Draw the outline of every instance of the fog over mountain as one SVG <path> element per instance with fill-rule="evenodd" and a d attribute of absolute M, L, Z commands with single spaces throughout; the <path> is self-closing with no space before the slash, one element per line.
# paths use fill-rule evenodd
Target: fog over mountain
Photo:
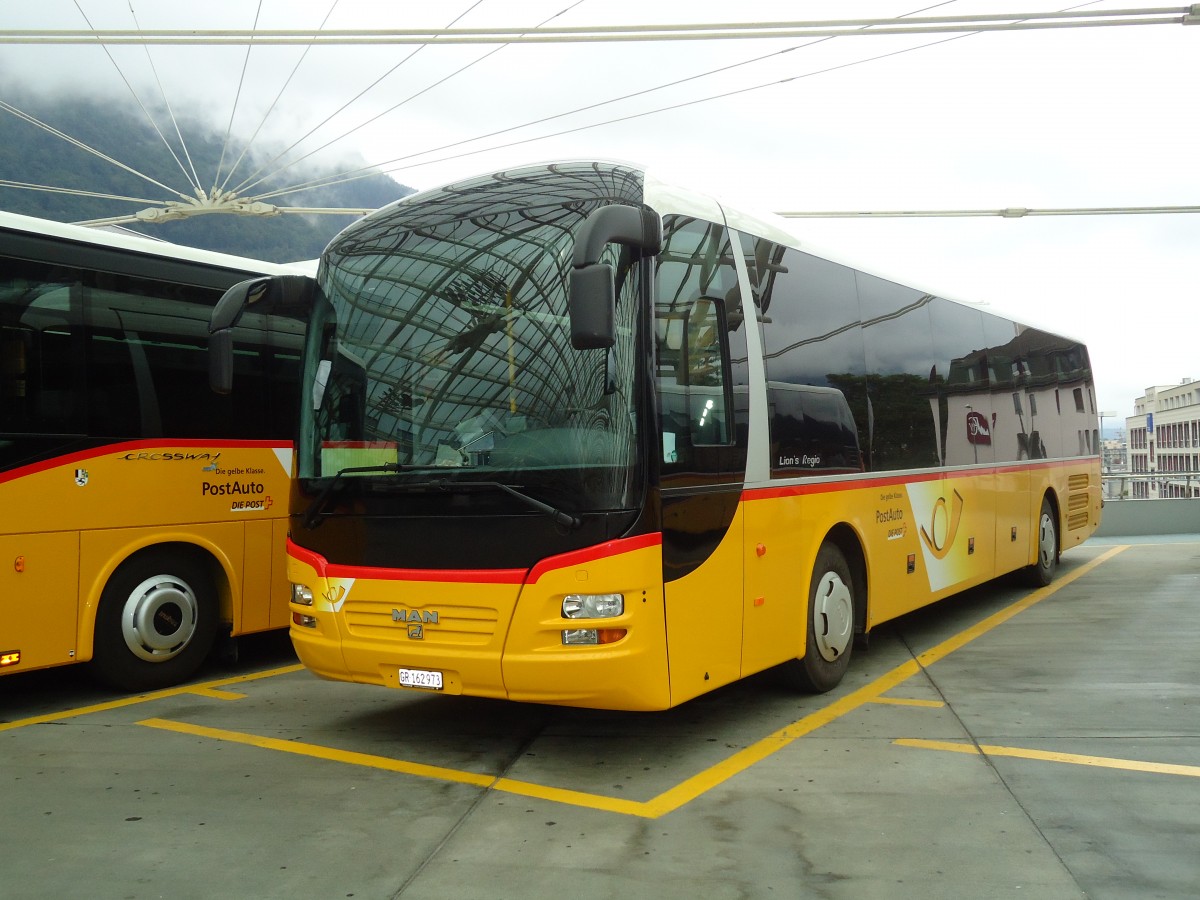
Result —
<path fill-rule="evenodd" d="M 67 222 L 128 215 L 155 204 L 195 196 L 187 175 L 194 171 L 206 191 L 213 186 L 220 165 L 220 184 L 246 145 L 237 139 L 224 146 L 224 127 L 192 117 L 178 122 L 186 143 L 186 154 L 165 111 L 153 111 L 161 136 L 134 103 L 92 98 L 83 93 L 53 96 L 32 93 L 9 82 L 0 81 L 0 98 L 6 104 L 147 177 L 141 177 L 30 122 L 0 106 L 0 180 L 137 199 L 137 203 L 103 196 L 83 196 L 0 185 L 0 210 Z M 273 261 L 315 258 L 337 232 L 354 220 L 355 216 L 290 214 L 262 217 L 209 214 L 158 224 L 139 223 L 125 227 L 175 243 Z M 379 171 L 354 180 L 265 199 L 270 205 L 324 208 L 377 208 L 414 191 Z M 306 162 L 240 191 L 255 196 L 366 166 L 352 158 L 317 167 Z M 262 167 L 264 175 L 287 161 L 272 162 L 283 147 L 254 147 L 240 162 L 225 188 L 232 190 Z"/>

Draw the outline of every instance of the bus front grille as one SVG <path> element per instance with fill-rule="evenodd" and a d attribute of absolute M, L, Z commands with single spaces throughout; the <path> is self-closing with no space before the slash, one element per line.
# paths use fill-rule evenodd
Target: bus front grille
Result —
<path fill-rule="evenodd" d="M 391 601 L 348 600 L 343 608 L 344 621 L 350 634 L 359 638 L 393 640 L 403 635 L 432 644 L 471 646 L 484 646 L 496 636 L 499 617 L 497 609 L 483 606 L 438 604 L 434 607 L 407 607 Z"/>

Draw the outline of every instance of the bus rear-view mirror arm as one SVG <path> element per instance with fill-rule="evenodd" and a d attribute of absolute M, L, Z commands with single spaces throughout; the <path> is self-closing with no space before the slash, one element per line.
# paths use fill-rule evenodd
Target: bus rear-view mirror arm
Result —
<path fill-rule="evenodd" d="M 651 210 L 621 205 L 609 205 L 596 210 L 590 214 L 576 233 L 570 286 L 569 307 L 572 346 L 577 350 L 612 347 L 615 341 L 615 272 L 613 266 L 598 261 L 607 244 L 619 243 L 649 254 L 657 254 L 662 248 L 662 230 L 660 218 Z"/>
<path fill-rule="evenodd" d="M 232 390 L 233 364 L 233 330 L 246 310 L 252 307 L 263 315 L 276 314 L 305 317 L 314 297 L 315 280 L 306 275 L 282 275 L 245 280 L 228 288 L 210 314 L 208 351 L 210 389 L 219 394 L 229 394 Z"/>

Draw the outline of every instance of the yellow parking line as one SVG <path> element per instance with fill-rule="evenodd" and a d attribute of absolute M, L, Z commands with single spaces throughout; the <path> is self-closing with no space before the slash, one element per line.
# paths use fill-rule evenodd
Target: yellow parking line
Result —
<path fill-rule="evenodd" d="M 753 744 L 727 759 L 695 775 L 651 801 L 649 805 L 656 817 L 678 808 L 805 735 L 868 703 L 877 702 L 881 696 L 927 666 L 941 659 L 1088 573 L 1130 546 L 1122 545 L 1113 548 L 1063 577 L 921 654 L 914 660 L 906 661 L 873 682 Z"/>
<path fill-rule="evenodd" d="M 214 688 L 202 687 L 192 687 L 187 693 L 226 701 L 244 699 L 247 695 L 242 693 L 222 690 Z"/>
<path fill-rule="evenodd" d="M 916 658 L 923 668 L 928 666 L 960 648 L 1082 577 L 1113 557 L 1128 549 L 1132 545 L 1118 545 L 1055 581 L 1050 585 L 1037 590 L 1015 603 L 982 620 L 975 625 L 960 632 L 921 654 Z"/>
<path fill-rule="evenodd" d="M 877 697 L 872 702 L 878 704 L 898 705 L 925 708 L 942 708 L 946 705 L 944 701 L 908 698 Z"/>
<path fill-rule="evenodd" d="M 459 783 L 568 804 L 627 814 L 640 815 L 645 804 L 576 791 L 549 787 L 521 781 L 424 764 L 371 754 L 343 750 L 302 742 L 272 738 L 151 717 L 136 724 L 153 728 L 247 745 L 297 755 L 394 772 L 425 778 Z"/>
<path fill-rule="evenodd" d="M 648 804 L 653 818 L 675 810 L 789 745 L 796 740 L 875 700 L 881 695 L 921 671 L 914 660 L 909 660 L 867 685 L 800 719 L 745 748 L 726 759 L 700 772 L 661 794 Z"/>
<path fill-rule="evenodd" d="M 417 776 L 469 784 L 537 799 L 654 819 L 674 811 L 801 738 L 868 703 L 893 702 L 924 706 L 937 701 L 906 701 L 882 696 L 922 670 L 1093 570 L 1129 546 L 1117 546 L 1063 577 L 914 658 L 902 663 L 865 686 L 763 738 L 718 763 L 703 770 L 648 801 L 633 801 L 508 779 L 292 741 L 276 739 L 158 719 L 142 720 L 142 725 L 322 759 L 389 770 Z"/>
<path fill-rule="evenodd" d="M 244 695 L 219 691 L 222 687 L 299 671 L 303 669 L 302 665 L 294 664 L 259 672 L 230 677 L 200 684 L 183 686 L 126 697 L 93 705 L 58 711 L 8 722 L 0 722 L 0 732 L 32 725 L 43 724 L 126 707 L 190 693 L 229 700 Z"/>
<path fill-rule="evenodd" d="M 675 810 L 803 736 L 872 701 L 919 671 L 916 661 L 909 660 L 862 688 L 760 740 L 648 801 L 635 801 L 469 772 L 302 742 L 267 737 L 158 718 L 141 720 L 137 724 L 157 729 L 215 739 L 330 761 L 363 766 L 426 778 L 462 783 L 537 799 L 634 816 L 656 818 Z"/>
<path fill-rule="evenodd" d="M 158 729 L 248 745 L 282 752 L 392 771 L 427 778 L 470 784 L 481 787 L 490 787 L 495 781 L 495 776 L 481 775 L 453 769 L 416 763 L 368 754 L 261 736 L 156 718 L 140 720 L 137 724 Z"/>
<path fill-rule="evenodd" d="M 1200 778 L 1200 766 L 1182 765 L 1103 757 L 991 745 L 978 745 L 953 742 L 912 739 L 898 739 L 893 742 L 902 746 L 952 752 L 1014 758 L 1159 774 L 1179 775 Z"/>
<path fill-rule="evenodd" d="M 496 790 L 531 798 L 602 811 L 649 818 L 655 818 L 648 803 L 617 798 L 584 792 L 547 786 L 505 778 L 498 778 L 492 787 Z"/>

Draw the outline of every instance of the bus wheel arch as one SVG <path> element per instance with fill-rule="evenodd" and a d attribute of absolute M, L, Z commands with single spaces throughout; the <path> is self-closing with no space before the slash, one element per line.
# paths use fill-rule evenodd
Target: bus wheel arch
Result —
<path fill-rule="evenodd" d="M 115 569 L 102 590 L 95 622 L 92 669 L 101 680 L 117 688 L 134 691 L 154 690 L 181 682 L 196 671 L 210 652 L 217 632 L 221 603 L 219 594 L 224 580 L 214 559 L 195 545 L 177 543 L 152 546 L 132 554 Z"/>
<path fill-rule="evenodd" d="M 848 668 L 856 638 L 865 629 L 867 588 L 865 559 L 861 544 L 852 530 L 846 526 L 837 526 L 827 535 L 818 549 L 809 582 L 806 586 L 806 637 L 802 655 L 784 665 L 783 673 L 790 686 L 809 692 L 822 693 L 838 686 Z"/>
<path fill-rule="evenodd" d="M 1055 576 L 1061 551 L 1061 542 L 1060 511 L 1057 499 L 1053 491 L 1047 490 L 1043 495 L 1037 517 L 1034 522 L 1034 542 L 1036 553 L 1036 561 L 1025 569 L 1027 580 L 1033 587 L 1042 587 L 1050 584 Z"/>

